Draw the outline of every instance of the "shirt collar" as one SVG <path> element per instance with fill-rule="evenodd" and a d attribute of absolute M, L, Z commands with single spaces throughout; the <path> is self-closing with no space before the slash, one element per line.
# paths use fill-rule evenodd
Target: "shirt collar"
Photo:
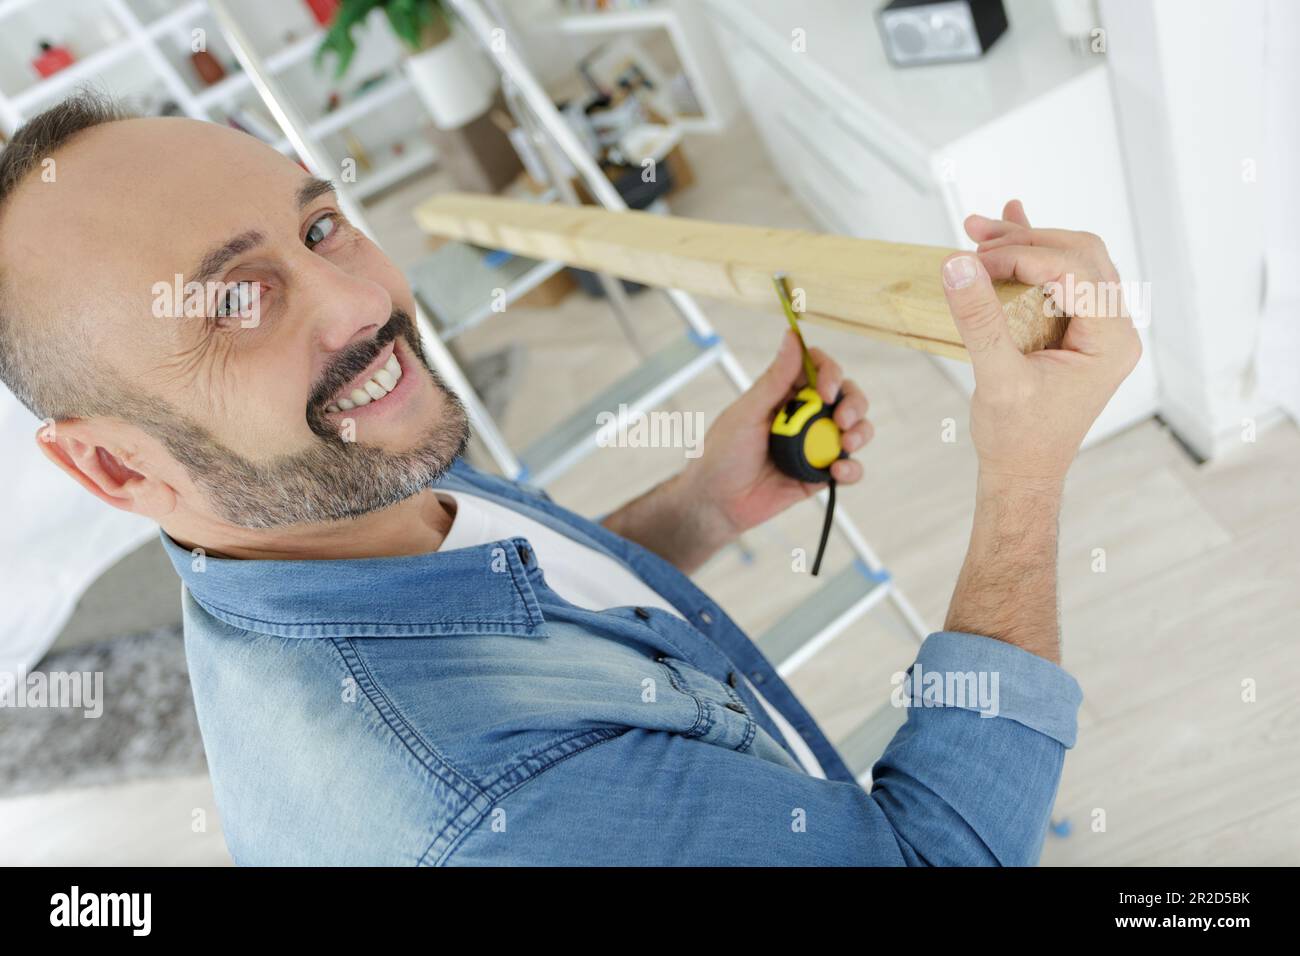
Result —
<path fill-rule="evenodd" d="M 208 556 L 199 549 L 187 551 L 161 531 L 162 544 L 192 598 L 211 615 L 235 627 L 283 637 L 408 636 L 479 633 L 544 636 L 545 627 L 534 585 L 540 582 L 540 571 L 525 537 L 516 537 L 470 547 L 413 556 L 331 560 L 237 560 Z"/>

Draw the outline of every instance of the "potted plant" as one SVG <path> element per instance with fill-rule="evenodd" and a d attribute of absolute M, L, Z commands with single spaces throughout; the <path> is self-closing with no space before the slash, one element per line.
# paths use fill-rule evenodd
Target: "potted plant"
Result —
<path fill-rule="evenodd" d="M 408 51 L 404 66 L 408 77 L 438 127 L 445 130 L 457 129 L 490 109 L 494 91 L 479 53 L 462 33 L 453 30 L 450 13 L 442 0 L 342 0 L 316 55 L 317 64 L 328 52 L 336 56 L 335 78 L 343 77 L 356 51 L 355 30 L 362 26 L 373 10 L 382 8 L 393 31 Z"/>

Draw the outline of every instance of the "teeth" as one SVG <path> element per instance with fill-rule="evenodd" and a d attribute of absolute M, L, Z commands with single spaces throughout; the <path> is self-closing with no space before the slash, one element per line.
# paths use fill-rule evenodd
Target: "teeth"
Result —
<path fill-rule="evenodd" d="M 400 363 L 394 353 L 380 370 L 360 387 L 355 389 L 346 397 L 338 398 L 332 403 L 326 406 L 326 411 L 345 411 L 360 407 L 381 399 L 395 388 L 403 373 Z"/>

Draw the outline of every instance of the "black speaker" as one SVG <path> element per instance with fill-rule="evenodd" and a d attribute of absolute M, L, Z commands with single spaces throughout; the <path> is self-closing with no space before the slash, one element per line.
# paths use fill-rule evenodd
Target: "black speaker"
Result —
<path fill-rule="evenodd" d="M 886 53 L 892 63 L 899 66 L 968 60 L 980 57 L 1006 30 L 1008 23 L 1001 0 L 892 0 L 878 11 L 877 20 Z"/>

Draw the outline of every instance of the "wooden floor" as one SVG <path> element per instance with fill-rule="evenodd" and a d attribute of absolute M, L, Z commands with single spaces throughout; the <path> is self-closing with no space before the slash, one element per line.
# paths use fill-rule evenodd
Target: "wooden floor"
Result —
<path fill-rule="evenodd" d="M 1065 836 L 1048 836 L 1045 864 L 1300 864 L 1300 433 L 1290 424 L 1274 427 L 1213 464 L 1195 468 L 1157 423 L 1148 422 L 1083 453 L 1072 472 L 1062 524 L 1061 581 L 1065 663 L 1086 691 L 1078 745 L 1068 756 L 1055 815 Z M 869 393 L 878 438 L 861 454 L 868 477 L 841 497 L 930 626 L 940 626 L 968 536 L 975 464 L 966 429 L 966 400 L 923 355 L 816 328 L 809 338 L 834 353 Z M 203 778 L 4 801 L 0 830 L 3 862 L 219 862 L 228 859 L 214 834 L 210 786 Z M 529 361 L 502 425 L 517 448 L 636 364 L 636 356 L 604 306 L 575 295 L 558 310 L 510 310 L 462 340 L 471 356 L 519 341 Z M 797 672 L 791 683 L 834 739 L 887 699 L 890 675 L 909 666 L 917 644 L 886 608 L 879 608 Z M 814 580 L 791 571 L 791 548 L 814 548 L 821 512 L 805 504 L 749 537 L 749 557 L 731 548 L 702 571 L 698 581 L 753 633 L 810 594 Z M 673 203 L 677 213 L 725 221 L 812 228 L 811 222 L 781 186 L 751 132 L 740 124 L 728 138 L 697 138 L 687 145 L 700 182 Z M 616 506 L 683 466 L 681 449 L 603 449 L 550 489 L 557 500 L 592 516 Z M 782 324 L 741 310 L 704 304 L 750 374 L 757 374 L 775 351 Z M 388 248 L 402 265 L 419 255 L 424 244 L 409 217 L 410 204 L 447 185 L 434 178 L 408 186 L 379 203 L 373 218 Z M 636 328 L 647 350 L 672 342 L 682 327 L 659 296 L 636 297 Z M 733 395 L 720 374 L 710 370 L 680 393 L 674 407 L 712 419 Z M 192 832 L 191 808 L 207 809 L 210 829 Z M 956 443 L 941 442 L 941 422 L 951 416 L 958 424 Z M 1105 549 L 1105 572 L 1094 572 L 1095 549 Z M 827 566 L 845 561 L 845 550 L 835 546 Z M 1254 682 L 1254 702 L 1243 702 L 1243 683 Z"/>

